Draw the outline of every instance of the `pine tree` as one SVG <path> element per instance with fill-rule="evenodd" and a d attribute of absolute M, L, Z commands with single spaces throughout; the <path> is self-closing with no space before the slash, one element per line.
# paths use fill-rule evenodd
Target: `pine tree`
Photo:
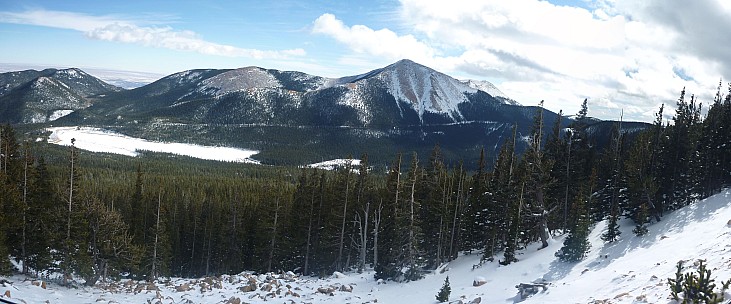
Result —
<path fill-rule="evenodd" d="M 590 244 L 588 240 L 590 220 L 587 207 L 586 206 L 590 203 L 596 178 L 596 173 L 594 173 L 588 185 L 583 185 L 580 191 L 580 195 L 576 197 L 574 204 L 572 208 L 577 217 L 573 222 L 569 234 L 564 241 L 563 247 L 555 254 L 561 261 L 568 262 L 576 262 L 582 260 L 588 252 L 590 248 Z"/>
<path fill-rule="evenodd" d="M 466 199 L 461 233 L 462 239 L 461 250 L 470 252 L 473 250 L 484 247 L 485 233 L 486 233 L 485 224 L 487 213 L 487 205 L 482 194 L 486 192 L 486 182 L 487 174 L 485 171 L 486 164 L 485 162 L 484 147 L 481 151 L 477 169 L 472 176 L 472 184 Z"/>
<path fill-rule="evenodd" d="M 94 286 L 100 278 L 105 278 L 109 275 L 117 277 L 119 273 L 130 270 L 135 268 L 135 264 L 139 263 L 140 249 L 132 243 L 132 239 L 128 232 L 128 228 L 117 211 L 109 209 L 95 197 L 84 198 L 83 208 L 85 216 L 88 220 L 88 255 L 91 260 L 91 266 L 89 270 L 81 273 L 84 277 L 86 286 Z"/>
<path fill-rule="evenodd" d="M 400 238 L 399 232 L 402 231 L 402 225 L 399 220 L 402 216 L 401 203 L 402 195 L 401 166 L 401 161 L 402 157 L 399 153 L 390 167 L 387 177 L 384 192 L 383 212 L 379 212 L 379 224 L 381 231 L 378 238 L 378 258 L 375 268 L 375 279 L 397 280 L 401 275 L 401 265 L 399 261 L 403 253 L 402 249 L 399 244 Z"/>
<path fill-rule="evenodd" d="M 517 161 L 515 154 L 515 143 L 517 136 L 517 127 L 513 127 L 513 137 L 505 141 L 502 146 L 492 172 L 491 177 L 490 186 L 493 192 L 488 197 L 490 206 L 492 207 L 490 214 L 490 227 L 486 241 L 486 247 L 484 253 L 483 260 L 494 260 L 493 256 L 505 248 L 509 233 L 510 228 L 511 216 L 514 203 L 517 199 L 515 177 L 514 173 Z"/>
<path fill-rule="evenodd" d="M 423 239 L 420 245 L 423 249 L 427 269 L 435 269 L 443 260 L 444 250 L 443 246 L 446 242 L 444 237 L 445 225 L 447 221 L 448 182 L 447 173 L 438 144 L 433 150 L 425 169 L 422 172 L 422 178 L 417 184 L 417 194 L 418 198 L 421 202 L 421 207 L 418 216 Z"/>
<path fill-rule="evenodd" d="M 9 259 L 9 251 L 6 245 L 5 229 L 0 229 L 0 275 L 11 275 L 13 267 Z M 0 214 L 0 223 L 4 220 L 3 214 Z"/>
<path fill-rule="evenodd" d="M 417 185 L 422 177 L 422 170 L 419 164 L 418 156 L 415 151 L 412 156 L 411 166 L 407 175 L 407 192 L 404 222 L 406 229 L 405 241 L 402 245 L 404 249 L 405 256 L 403 262 L 403 266 L 407 267 L 405 274 L 406 280 L 414 281 L 422 278 L 421 270 L 424 265 L 421 257 L 423 252 L 421 246 L 423 242 L 423 236 L 419 216 L 421 207 L 421 203 L 417 198 Z"/>
<path fill-rule="evenodd" d="M 30 173 L 29 182 L 27 229 L 28 236 L 32 237 L 33 241 L 27 244 L 27 263 L 29 267 L 38 271 L 49 270 L 53 265 L 53 258 L 49 249 L 52 248 L 56 234 L 56 228 L 60 224 L 55 216 L 55 207 L 59 202 L 52 189 L 51 177 L 46 165 L 44 157 L 41 157 L 36 160 Z"/>
<path fill-rule="evenodd" d="M 534 221 L 537 222 L 535 234 L 540 238 L 542 245 L 540 249 L 547 247 L 550 236 L 548 225 L 548 218 L 555 207 L 551 209 L 547 208 L 547 203 L 551 200 L 546 195 L 546 189 L 554 182 L 551 178 L 550 171 L 553 166 L 552 160 L 546 158 L 542 148 L 543 128 L 543 101 L 541 101 L 539 110 L 535 118 L 531 139 L 528 150 L 523 154 L 522 165 L 525 169 L 524 174 L 525 174 L 526 190 L 531 194 L 529 206 Z"/>
<path fill-rule="evenodd" d="M 448 276 L 447 276 L 440 290 L 436 296 L 436 300 L 441 303 L 446 302 L 449 300 L 449 296 L 451 292 L 451 289 Z"/>

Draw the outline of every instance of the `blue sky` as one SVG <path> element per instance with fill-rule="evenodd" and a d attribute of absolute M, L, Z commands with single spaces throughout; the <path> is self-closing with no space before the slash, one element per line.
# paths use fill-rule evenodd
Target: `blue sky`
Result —
<path fill-rule="evenodd" d="M 543 99 L 550 110 L 576 113 L 582 100 L 589 97 L 590 114 L 602 118 L 617 118 L 621 109 L 629 119 L 650 121 L 661 103 L 672 105 L 684 86 L 706 104 L 710 102 L 720 79 L 731 78 L 731 14 L 731 4 L 723 0 L 649 0 L 645 1 L 623 0 L 452 0 L 302 1 L 16 1 L 0 0 L 0 63 L 38 67 L 82 67 L 151 72 L 163 75 L 194 68 L 235 68 L 249 66 L 301 71 L 327 77 L 337 77 L 362 73 L 408 58 L 455 77 L 492 81 L 507 94 L 525 105 L 534 105 Z"/>

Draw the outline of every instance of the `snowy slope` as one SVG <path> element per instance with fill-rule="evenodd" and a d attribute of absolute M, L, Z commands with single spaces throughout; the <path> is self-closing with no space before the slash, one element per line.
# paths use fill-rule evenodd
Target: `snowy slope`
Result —
<path fill-rule="evenodd" d="M 602 223 L 596 225 L 590 235 L 592 248 L 586 259 L 578 263 L 563 263 L 556 260 L 554 254 L 561 246 L 562 238 L 551 240 L 549 247 L 537 252 L 537 244 L 530 246 L 519 255 L 520 262 L 500 267 L 496 262 L 474 267 L 479 261 L 479 254 L 463 256 L 417 282 L 380 284 L 373 279 L 373 272 L 343 274 L 337 273 L 326 279 L 299 277 L 292 274 L 253 275 L 245 273 L 217 278 L 187 279 L 172 278 L 148 287 L 145 283 L 128 281 L 90 288 L 68 289 L 51 283 L 44 289 L 19 276 L 9 278 L 14 284 L 0 285 L 0 294 L 10 290 L 12 300 L 38 304 L 47 300 L 51 303 L 141 303 L 149 301 L 153 303 L 221 303 L 233 298 L 249 303 L 436 303 L 435 295 L 448 275 L 452 290 L 449 301 L 467 303 L 480 297 L 481 303 L 513 303 L 517 301 L 515 284 L 545 280 L 549 285 L 548 291 L 529 297 L 525 303 L 670 303 L 666 279 L 674 275 L 676 261 L 688 261 L 689 270 L 693 270 L 692 262 L 702 257 L 718 280 L 731 278 L 731 227 L 727 224 L 731 216 L 731 190 L 719 194 L 667 215 L 661 221 L 650 226 L 648 235 L 639 239 L 631 233 L 632 224 L 624 221 L 621 239 L 612 245 L 604 245 L 599 238 L 606 225 Z M 473 279 L 484 278 L 487 283 L 478 287 L 472 287 Z"/>

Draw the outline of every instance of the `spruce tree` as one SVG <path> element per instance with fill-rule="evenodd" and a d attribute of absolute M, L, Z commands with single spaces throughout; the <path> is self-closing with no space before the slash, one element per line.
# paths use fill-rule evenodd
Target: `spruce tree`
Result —
<path fill-rule="evenodd" d="M 462 218 L 463 222 L 461 225 L 462 229 L 461 233 L 462 239 L 461 250 L 470 252 L 478 249 L 484 247 L 485 233 L 486 233 L 485 224 L 487 213 L 487 206 L 483 194 L 486 190 L 486 180 L 487 174 L 485 170 L 486 164 L 485 162 L 484 147 L 481 151 L 477 169 L 472 176 L 472 184 L 466 197 L 464 214 Z"/>
<path fill-rule="evenodd" d="M 405 199 L 405 213 L 404 220 L 405 234 L 404 238 L 405 242 L 401 245 L 404 249 L 404 258 L 402 264 L 407 269 L 404 275 L 406 280 L 412 281 L 421 279 L 422 275 L 421 271 L 424 265 L 422 257 L 423 253 L 422 245 L 423 243 L 423 235 L 419 215 L 421 211 L 421 201 L 418 200 L 417 193 L 417 185 L 423 176 L 423 171 L 419 164 L 418 154 L 413 152 L 410 168 L 407 174 L 407 191 Z"/>
<path fill-rule="evenodd" d="M 441 303 L 446 302 L 449 300 L 449 296 L 451 292 L 451 289 L 448 276 L 447 276 L 440 290 L 436 296 L 436 300 Z"/>
<path fill-rule="evenodd" d="M 55 216 L 55 207 L 59 202 L 53 190 L 52 186 L 51 177 L 46 165 L 45 159 L 42 156 L 35 161 L 29 180 L 28 211 L 27 223 L 28 227 L 28 234 L 34 241 L 27 244 L 27 263 L 29 267 L 38 271 L 50 270 L 53 265 L 53 258 L 49 248 L 53 248 L 54 239 L 57 233 L 56 228 L 60 223 Z"/>
<path fill-rule="evenodd" d="M 590 204 L 593 190 L 596 178 L 596 173 L 594 173 L 588 185 L 583 185 L 580 191 L 580 195 L 576 197 L 574 204 L 572 208 L 577 217 L 576 219 L 572 221 L 572 226 L 568 235 L 564 241 L 564 246 L 555 254 L 561 261 L 568 262 L 576 262 L 582 260 L 588 252 L 590 248 L 590 244 L 588 240 L 590 220 L 586 205 Z"/>
<path fill-rule="evenodd" d="M 402 157 L 399 153 L 390 167 L 387 177 L 384 191 L 383 210 L 379 212 L 380 224 L 379 222 L 380 231 L 377 244 L 378 248 L 378 259 L 375 268 L 375 279 L 395 280 L 399 278 L 401 274 L 400 269 L 401 265 L 399 260 L 403 253 L 402 249 L 399 243 L 401 239 L 400 232 L 404 229 L 400 220 L 402 216 L 401 200 L 403 195 L 403 187 L 401 177 L 401 165 Z"/>

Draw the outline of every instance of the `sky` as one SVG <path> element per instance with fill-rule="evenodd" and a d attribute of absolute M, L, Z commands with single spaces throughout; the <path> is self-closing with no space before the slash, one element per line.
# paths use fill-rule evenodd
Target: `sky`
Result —
<path fill-rule="evenodd" d="M 651 121 L 662 103 L 672 109 L 683 88 L 705 106 L 711 104 L 721 82 L 723 94 L 729 91 L 727 83 L 731 75 L 731 1 L 723 0 L 510 0 L 374 0 L 188 1 L 108 1 L 0 0 L 0 63 L 38 67 L 74 67 L 148 72 L 164 75 L 195 68 L 236 68 L 249 66 L 300 71 L 320 76 L 337 77 L 361 74 L 403 59 L 409 59 L 459 79 L 487 80 L 495 84 L 508 96 L 525 105 L 537 105 L 542 99 L 548 109 L 572 115 L 578 112 L 581 102 L 588 98 L 589 115 L 604 119 L 616 119 Z M 671 110 L 665 110 L 666 117 L 672 117 Z"/>

